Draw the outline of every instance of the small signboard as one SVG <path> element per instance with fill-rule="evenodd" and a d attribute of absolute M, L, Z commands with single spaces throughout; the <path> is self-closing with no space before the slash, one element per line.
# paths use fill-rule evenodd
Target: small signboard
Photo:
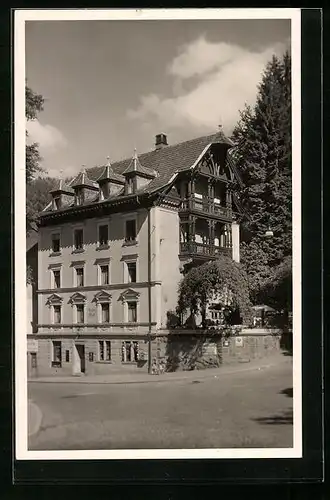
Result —
<path fill-rule="evenodd" d="M 27 351 L 30 352 L 38 352 L 38 340 L 34 339 L 27 339 Z"/>
<path fill-rule="evenodd" d="M 235 345 L 238 346 L 243 346 L 243 338 L 241 337 L 236 337 L 235 340 Z"/>

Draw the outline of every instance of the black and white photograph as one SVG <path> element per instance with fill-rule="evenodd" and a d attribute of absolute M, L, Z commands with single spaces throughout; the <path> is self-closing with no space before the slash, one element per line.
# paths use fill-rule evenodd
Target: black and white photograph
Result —
<path fill-rule="evenodd" d="M 296 458 L 302 457 L 301 379 L 301 257 L 300 184 L 301 180 L 300 109 L 300 9 L 252 9 L 38 10 L 16 10 L 15 26 L 15 300 L 20 306 L 15 313 L 16 456 L 20 459 L 153 458 Z"/>

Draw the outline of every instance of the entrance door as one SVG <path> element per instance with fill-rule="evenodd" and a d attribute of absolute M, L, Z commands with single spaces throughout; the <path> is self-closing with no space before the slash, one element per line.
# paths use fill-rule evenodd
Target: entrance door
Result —
<path fill-rule="evenodd" d="M 79 356 L 80 362 L 80 369 L 81 373 L 85 373 L 85 346 L 82 344 L 76 344 L 76 348 Z"/>

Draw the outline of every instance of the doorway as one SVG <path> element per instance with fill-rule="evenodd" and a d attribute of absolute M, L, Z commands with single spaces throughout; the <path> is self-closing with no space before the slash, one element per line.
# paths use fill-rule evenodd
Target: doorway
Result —
<path fill-rule="evenodd" d="M 85 346 L 82 344 L 76 344 L 76 347 L 79 358 L 80 364 L 80 371 L 81 373 L 85 373 L 86 364 L 85 363 Z"/>

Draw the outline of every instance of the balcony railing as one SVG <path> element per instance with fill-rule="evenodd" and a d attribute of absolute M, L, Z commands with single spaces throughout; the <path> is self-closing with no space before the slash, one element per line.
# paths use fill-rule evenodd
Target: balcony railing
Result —
<path fill-rule="evenodd" d="M 181 208 L 182 211 L 193 210 L 222 216 L 230 218 L 230 210 L 226 207 L 221 206 L 220 204 L 208 199 L 200 199 L 192 197 L 187 199 L 183 200 Z"/>
<path fill-rule="evenodd" d="M 224 255 L 231 256 L 232 249 L 227 247 L 221 247 L 214 245 L 195 242 L 180 242 L 180 253 L 182 254 L 212 256 Z"/>

